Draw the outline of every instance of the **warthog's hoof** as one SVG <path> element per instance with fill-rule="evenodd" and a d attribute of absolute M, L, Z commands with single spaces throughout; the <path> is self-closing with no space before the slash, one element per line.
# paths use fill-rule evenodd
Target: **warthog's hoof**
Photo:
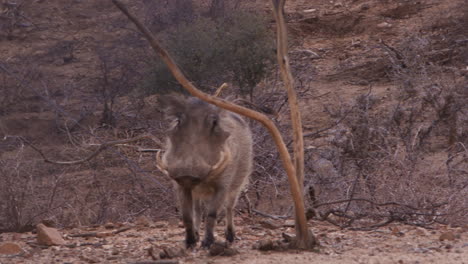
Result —
<path fill-rule="evenodd" d="M 215 241 L 214 237 L 207 237 L 203 240 L 202 245 L 202 247 L 205 248 L 210 248 L 210 247 L 214 242 Z"/>
<path fill-rule="evenodd" d="M 227 228 L 225 232 L 225 237 L 227 241 L 231 243 L 234 242 L 235 236 L 234 230 L 231 228 Z"/>
<path fill-rule="evenodd" d="M 187 249 L 195 247 L 198 240 L 199 240 L 199 236 L 198 233 L 194 233 L 196 234 L 187 234 L 186 237 L 185 244 L 186 242 L 186 247 Z"/>

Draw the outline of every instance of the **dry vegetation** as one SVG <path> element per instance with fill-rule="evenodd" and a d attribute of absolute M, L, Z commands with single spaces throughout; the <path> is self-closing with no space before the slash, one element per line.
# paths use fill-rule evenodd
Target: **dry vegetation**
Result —
<path fill-rule="evenodd" d="M 290 54 L 303 114 L 306 145 L 306 193 L 308 216 L 314 225 L 324 225 L 313 232 L 338 232 L 336 227 L 352 230 L 380 230 L 388 225 L 401 230 L 400 224 L 439 230 L 445 225 L 466 228 L 468 205 L 468 39 L 468 9 L 465 1 L 343 1 L 339 2 L 317 1 L 313 4 L 297 0 L 287 5 L 289 29 L 293 37 Z M 75 1 L 65 4 L 58 1 L 1 1 L 0 7 L 0 232 L 30 232 L 39 221 L 47 220 L 59 227 L 76 227 L 135 221 L 139 217 L 162 220 L 178 218 L 170 183 L 154 166 L 154 150 L 159 149 L 165 123 L 157 108 L 155 95 L 141 95 L 142 81 L 154 64 L 153 53 L 135 30 L 108 1 Z M 254 135 L 255 167 L 249 187 L 237 208 L 246 238 L 258 219 L 278 221 L 292 218 L 294 213 L 285 176 L 274 144 L 262 127 L 252 122 Z M 163 8 L 156 8 L 161 1 L 137 1 L 130 5 L 157 34 L 164 35 L 164 30 L 191 21 L 201 13 L 206 19 L 222 16 L 230 8 L 253 8 L 260 14 L 271 15 L 263 1 L 225 1 L 225 9 L 203 1 L 171 1 Z M 272 71 L 255 86 L 250 97 L 241 98 L 236 80 L 222 95 L 269 115 L 286 135 L 290 132 L 286 96 L 277 72 Z M 35 147 L 51 160 L 78 160 L 94 152 L 100 144 L 118 139 L 127 139 L 150 132 L 156 138 L 110 146 L 94 158 L 82 164 L 70 166 L 45 163 Z M 326 252 L 342 243 L 324 235 L 319 237 Z M 207 87 L 216 87 L 220 80 L 214 76 Z"/>

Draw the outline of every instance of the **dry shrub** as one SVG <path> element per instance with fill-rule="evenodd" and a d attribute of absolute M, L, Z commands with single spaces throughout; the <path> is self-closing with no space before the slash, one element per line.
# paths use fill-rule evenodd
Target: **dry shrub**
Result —
<path fill-rule="evenodd" d="M 391 77 L 398 88 L 395 94 L 395 104 L 391 107 L 380 108 L 379 98 L 373 94 L 371 88 L 368 94 L 357 97 L 352 105 L 329 106 L 330 116 L 343 121 L 328 133 L 329 147 L 312 150 L 311 156 L 313 161 L 309 166 L 313 173 L 310 183 L 319 187 L 322 191 L 318 198 L 320 204 L 342 199 L 349 200 L 356 200 L 338 204 L 319 206 L 323 217 L 331 212 L 346 220 L 344 225 L 350 225 L 364 217 L 375 217 L 392 221 L 398 220 L 411 224 L 423 225 L 438 222 L 461 224 L 466 221 L 468 204 L 466 148 L 468 131 L 468 96 L 465 85 L 466 81 L 456 69 L 431 63 L 432 46 L 431 41 L 420 37 L 410 38 L 398 47 L 389 50 L 389 58 L 392 63 Z"/>
<path fill-rule="evenodd" d="M 8 144 L 11 151 L 1 153 L 0 164 L 0 230 L 5 231 L 24 231 L 31 230 L 36 223 L 46 219 L 54 222 L 60 226 L 69 226 L 101 224 L 109 221 L 118 222 L 132 221 L 137 217 L 144 214 L 153 218 L 170 217 L 175 214 L 175 206 L 169 181 L 160 175 L 155 171 L 146 171 L 134 160 L 140 160 L 143 164 L 153 160 L 153 154 L 140 154 L 140 157 L 136 156 L 134 150 L 121 151 L 117 149 L 111 149 L 94 160 L 80 165 L 68 166 L 44 163 L 21 138 L 8 137 Z M 70 147 L 55 154 L 63 159 L 72 160 L 83 157 L 89 154 L 91 147 L 83 145 L 78 146 L 84 148 Z M 151 142 L 145 142 L 147 147 Z"/>

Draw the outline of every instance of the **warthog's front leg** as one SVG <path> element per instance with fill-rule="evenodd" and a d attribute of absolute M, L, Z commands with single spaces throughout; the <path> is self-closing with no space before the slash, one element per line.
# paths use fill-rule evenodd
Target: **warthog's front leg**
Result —
<path fill-rule="evenodd" d="M 185 229 L 186 229 L 186 237 L 185 242 L 187 248 L 191 248 L 195 246 L 199 238 L 194 225 L 193 216 L 193 208 L 192 189 L 179 187 L 179 197 L 182 209 L 182 217 Z"/>
<path fill-rule="evenodd" d="M 206 223 L 205 236 L 202 242 L 202 247 L 208 248 L 212 245 L 215 240 L 213 232 L 219 210 L 224 203 L 225 198 L 226 194 L 226 190 L 223 188 L 219 188 L 208 203 L 207 206 L 207 212 Z"/>

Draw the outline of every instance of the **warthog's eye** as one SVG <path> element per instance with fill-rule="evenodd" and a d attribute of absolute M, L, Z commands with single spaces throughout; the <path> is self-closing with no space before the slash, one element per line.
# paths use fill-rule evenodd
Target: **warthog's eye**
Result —
<path fill-rule="evenodd" d="M 209 121 L 211 124 L 211 131 L 214 131 L 218 125 L 218 116 L 216 115 L 210 115 L 209 117 Z"/>

